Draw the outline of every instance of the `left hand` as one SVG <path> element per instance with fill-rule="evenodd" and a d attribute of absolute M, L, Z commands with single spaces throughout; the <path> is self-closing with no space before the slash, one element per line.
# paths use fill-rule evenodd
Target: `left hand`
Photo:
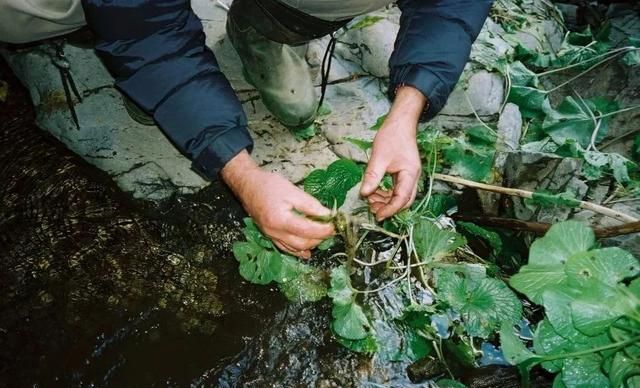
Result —
<path fill-rule="evenodd" d="M 387 119 L 374 139 L 371 157 L 364 175 L 364 179 L 361 188 L 361 195 L 367 198 L 371 211 L 375 214 L 378 221 L 385 219 L 410 206 L 414 201 L 417 190 L 417 184 L 421 169 L 421 163 L 416 140 L 416 123 L 409 123 L 401 121 L 391 121 Z M 392 176 L 394 184 L 393 192 L 383 190 L 378 186 L 386 172 Z"/>
<path fill-rule="evenodd" d="M 365 172 L 360 194 L 368 200 L 372 213 L 376 214 L 376 220 L 381 221 L 412 205 L 417 192 L 417 185 L 421 170 L 421 162 L 416 139 L 417 126 L 418 120 L 427 99 L 416 89 L 406 85 L 398 91 L 393 105 L 382 126 L 374 139 L 371 157 Z M 394 183 L 394 187 L 392 192 L 380 189 L 379 185 L 386 172 L 392 176 Z"/>

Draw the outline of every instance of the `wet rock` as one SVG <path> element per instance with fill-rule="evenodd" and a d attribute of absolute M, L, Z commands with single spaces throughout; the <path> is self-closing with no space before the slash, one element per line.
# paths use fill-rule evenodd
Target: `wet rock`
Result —
<path fill-rule="evenodd" d="M 577 159 L 558 157 L 546 154 L 527 153 L 520 151 L 509 153 L 505 165 L 505 172 L 504 183 L 506 187 L 518 188 L 534 192 L 539 191 L 544 191 L 552 193 L 570 192 L 576 199 L 583 199 L 588 189 L 587 185 L 575 176 L 580 172 L 582 161 Z M 554 223 L 568 219 L 573 209 L 560 207 L 546 208 L 536 205 L 532 205 L 523 199 L 511 196 L 508 200 L 511 205 L 510 209 L 516 218 L 526 220 Z"/>
<path fill-rule="evenodd" d="M 327 91 L 327 99 L 332 111 L 330 115 L 321 118 L 320 123 L 323 133 L 331 145 L 331 149 L 340 157 L 350 158 L 357 161 L 366 162 L 368 158 L 367 154 L 357 146 L 349 142 L 347 138 L 369 141 L 373 140 L 376 132 L 370 129 L 376 122 L 379 117 L 387 113 L 389 106 L 384 87 L 377 79 L 363 78 L 350 83 L 336 85 Z"/>
<path fill-rule="evenodd" d="M 506 150 L 511 151 L 518 149 L 522 133 L 522 116 L 518 106 L 512 103 L 507 103 L 500 115 L 497 127 L 498 140 Z"/>
<path fill-rule="evenodd" d="M 374 18 L 383 18 L 364 28 L 352 29 L 348 30 L 344 35 L 339 38 L 341 43 L 340 48 L 336 50 L 337 54 L 346 60 L 356 63 L 366 72 L 377 77 L 389 77 L 389 71 L 388 63 L 390 55 L 393 51 L 396 36 L 399 29 L 399 10 L 395 7 L 387 11 L 383 11 L 367 15 L 367 17 Z"/>
<path fill-rule="evenodd" d="M 113 88 L 113 80 L 92 50 L 65 45 L 65 55 L 71 67 L 72 76 L 82 96 L 82 101 L 73 101 L 80 125 L 79 131 L 75 126 L 66 100 L 58 70 L 52 63 L 45 44 L 29 51 L 19 52 L 0 52 L 8 61 L 18 76 L 28 88 L 37 111 L 37 124 L 47 130 L 85 160 L 111 175 L 123 190 L 131 192 L 135 198 L 162 199 L 176 193 L 192 193 L 209 184 L 191 169 L 191 163 L 175 148 L 158 128 L 142 126 L 131 119 L 125 111 L 120 93 Z"/>
<path fill-rule="evenodd" d="M 485 70 L 481 70 L 472 74 L 469 78 L 466 84 L 463 82 L 458 83 L 441 113 L 445 115 L 472 116 L 475 111 L 478 115 L 483 116 L 493 115 L 498 113 L 503 102 L 504 96 L 504 82 L 501 76 L 495 73 L 491 73 Z"/>
<path fill-rule="evenodd" d="M 631 235 L 618 236 L 601 240 L 601 243 L 605 246 L 611 246 L 618 247 L 627 251 L 634 255 L 636 257 L 640 257 L 640 233 L 630 234 Z"/>

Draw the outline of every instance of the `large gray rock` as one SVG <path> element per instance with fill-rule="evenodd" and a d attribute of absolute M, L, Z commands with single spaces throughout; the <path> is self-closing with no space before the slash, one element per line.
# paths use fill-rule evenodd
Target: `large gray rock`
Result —
<path fill-rule="evenodd" d="M 518 106 L 512 103 L 507 103 L 500 115 L 497 127 L 498 140 L 503 147 L 507 150 L 513 151 L 519 148 L 520 141 L 522 134 L 523 119 Z"/>
<path fill-rule="evenodd" d="M 576 199 L 583 199 L 588 190 L 588 186 L 576 177 L 580 170 L 583 161 L 577 159 L 557 157 L 552 155 L 521 152 L 511 152 L 506 159 L 504 183 L 506 187 L 518 188 L 534 192 L 545 191 L 551 193 L 557 193 L 570 192 Z M 568 219 L 573 210 L 569 208 L 559 207 L 547 208 L 531 204 L 519 197 L 509 197 L 515 218 L 526 220 L 554 223 Z"/>
<path fill-rule="evenodd" d="M 504 80 L 499 74 L 489 72 L 485 70 L 473 71 L 466 82 L 459 82 L 449 98 L 448 102 L 442 110 L 440 114 L 455 116 L 470 116 L 476 113 L 480 116 L 487 116 L 497 114 L 499 111 L 504 99 Z"/>
<path fill-rule="evenodd" d="M 396 36 L 399 29 L 399 17 L 400 13 L 398 8 L 393 7 L 392 9 L 377 12 L 369 15 L 366 17 L 383 18 L 368 26 L 363 28 L 349 29 L 342 35 L 338 34 L 338 38 L 340 43 L 337 47 L 336 51 L 338 55 L 347 60 L 357 64 L 367 73 L 377 77 L 389 77 L 389 71 L 388 63 L 390 55 L 393 51 Z"/>

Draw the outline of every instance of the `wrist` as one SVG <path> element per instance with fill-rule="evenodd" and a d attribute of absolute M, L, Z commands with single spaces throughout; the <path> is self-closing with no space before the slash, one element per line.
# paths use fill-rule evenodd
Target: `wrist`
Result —
<path fill-rule="evenodd" d="M 414 87 L 409 85 L 403 85 L 397 89 L 393 103 L 388 115 L 387 118 L 393 121 L 398 121 L 405 122 L 409 121 L 417 124 L 427 104 L 427 98 L 421 91 Z"/>
<path fill-rule="evenodd" d="M 227 163 L 221 170 L 220 175 L 223 180 L 232 190 L 237 196 L 241 198 L 247 181 L 251 180 L 251 176 L 260 170 L 247 151 L 243 150 L 231 159 Z"/>

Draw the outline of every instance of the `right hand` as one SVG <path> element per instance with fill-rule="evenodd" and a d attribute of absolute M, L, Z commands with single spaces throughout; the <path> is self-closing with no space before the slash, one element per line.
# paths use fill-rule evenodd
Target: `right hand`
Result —
<path fill-rule="evenodd" d="M 276 246 L 282 250 L 296 256 L 304 258 L 311 258 L 310 250 L 318 245 L 323 240 L 333 235 L 334 229 L 332 224 L 311 221 L 303 216 L 326 216 L 331 212 L 314 198 L 281 176 L 261 170 L 251 159 L 247 151 L 243 151 L 226 164 L 221 173 L 222 177 L 240 200 L 247 212 L 253 219 L 264 234 L 271 238 Z M 296 214 L 294 210 L 302 214 Z"/>

